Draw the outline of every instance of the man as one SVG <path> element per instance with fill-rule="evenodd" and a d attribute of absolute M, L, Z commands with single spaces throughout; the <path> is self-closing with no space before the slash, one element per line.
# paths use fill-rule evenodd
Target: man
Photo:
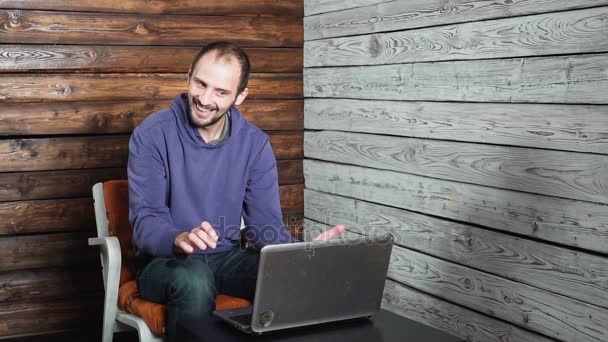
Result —
<path fill-rule="evenodd" d="M 145 299 L 166 304 L 168 309 L 167 335 L 171 341 L 174 337 L 176 322 L 183 319 L 201 319 L 208 316 L 215 307 L 215 294 L 222 293 L 252 299 L 254 294 L 259 254 L 239 248 L 241 238 L 240 223 L 242 217 L 246 225 L 246 235 L 259 248 L 269 244 L 288 243 L 296 240 L 283 225 L 279 197 L 276 161 L 267 135 L 246 120 L 235 106 L 240 105 L 248 95 L 249 60 L 244 51 L 231 43 L 217 42 L 205 46 L 195 58 L 188 73 L 188 93 L 176 96 L 170 108 L 154 113 L 135 129 L 131 137 L 128 169 L 130 204 L 130 220 L 134 228 L 133 240 L 136 256 L 136 269 L 140 295 Z M 337 226 L 320 235 L 317 239 L 326 239 L 344 232 L 344 226 Z"/>

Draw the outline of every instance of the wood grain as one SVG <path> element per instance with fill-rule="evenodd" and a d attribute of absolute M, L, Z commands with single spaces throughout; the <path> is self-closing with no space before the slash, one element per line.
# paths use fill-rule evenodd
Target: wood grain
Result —
<path fill-rule="evenodd" d="M 389 171 L 378 170 L 310 160 L 304 160 L 304 173 L 307 188 L 419 212 L 520 234 L 565 245 L 578 247 L 608 254 L 608 213 L 605 205 L 558 198 L 455 182 Z"/>
<path fill-rule="evenodd" d="M 200 47 L 126 46 L 88 45 L 15 45 L 7 44 L 2 46 L 0 53 L 0 73 L 19 72 L 33 73 L 38 72 L 53 73 L 70 71 L 87 72 L 128 72 L 133 73 L 156 72 L 164 72 L 187 73 L 194 57 L 199 52 Z M 249 54 L 251 65 L 251 71 L 255 73 L 289 72 L 294 73 L 302 73 L 303 55 L 301 48 L 248 48 L 244 50 Z"/>
<path fill-rule="evenodd" d="M 305 0 L 304 3 L 304 12 L 306 16 L 321 13 L 323 12 L 336 11 L 378 3 L 386 2 L 391 0 Z"/>
<path fill-rule="evenodd" d="M 87 238 L 95 236 L 92 226 L 88 232 L 76 232 L 18 236 L 0 237 L 0 256 L 3 261 L 0 265 L 0 271 L 6 271 L 39 268 L 60 267 L 72 267 L 86 265 L 98 270 L 99 260 L 99 250 L 88 246 Z"/>
<path fill-rule="evenodd" d="M 0 102 L 79 101 L 118 101 L 172 99 L 178 94 L 187 91 L 187 74 L 129 74 L 42 74 L 38 75 L 22 74 L 5 74 L 0 79 Z M 302 74 L 252 74 L 248 85 L 250 99 L 297 99 L 302 97 Z"/>
<path fill-rule="evenodd" d="M 101 326 L 101 314 L 93 314 L 103 312 L 103 303 L 101 295 L 94 297 L 78 297 L 66 299 L 54 299 L 44 300 L 22 301 L 0 303 L 0 337 L 5 338 L 47 333 L 73 329 L 89 330 L 94 337 Z"/>
<path fill-rule="evenodd" d="M 305 218 L 331 225 L 344 224 L 350 231 L 371 235 L 389 233 L 393 235 L 396 244 L 409 249 L 413 249 L 433 256 L 540 288 L 603 307 L 608 308 L 608 264 L 604 257 L 500 233 L 486 229 L 433 217 L 410 211 L 388 207 L 359 200 L 308 190 L 304 192 Z"/>
<path fill-rule="evenodd" d="M 127 166 L 129 136 L 123 135 L 109 136 L 79 137 L 27 139 L 20 139 L 0 140 L 0 172 L 11 172 L 49 170 L 120 167 Z M 299 159 L 303 157 L 303 131 L 273 131 L 268 133 L 276 159 Z"/>
<path fill-rule="evenodd" d="M 82 0 L 78 1 L 62 0 L 31 0 L 27 1 L 13 0 L 1 0 L 0 8 L 15 9 L 26 9 L 72 11 L 85 11 L 131 13 L 164 14 L 211 15 L 218 16 L 253 15 L 273 15 L 302 17 L 303 13 L 302 0 L 285 0 L 277 1 L 255 0 L 226 0 L 219 2 L 212 2 L 193 0 L 168 1 L 164 0 L 131 0 L 127 1 L 113 0 Z"/>
<path fill-rule="evenodd" d="M 494 318 L 438 298 L 391 280 L 387 280 L 383 297 L 382 307 L 393 312 L 415 321 L 420 322 L 460 337 L 471 342 L 516 342 L 520 341 L 535 342 L 549 342 L 556 341 L 509 323 Z"/>
<path fill-rule="evenodd" d="M 129 133 L 149 115 L 154 112 L 171 106 L 172 100 L 150 100 L 146 101 L 53 102 L 42 105 L 38 103 L 7 103 L 2 106 L 0 118 L 0 135 L 8 135 L 12 136 L 20 134 L 27 135 L 80 134 Z M 303 100 L 249 100 L 242 103 L 239 107 L 247 120 L 264 130 L 301 130 L 303 126 Z"/>
<path fill-rule="evenodd" d="M 43 232 L 46 233 L 60 231 L 72 231 L 77 230 L 90 232 L 94 231 L 95 223 L 93 211 L 93 202 L 91 198 L 85 198 L 81 199 L 61 199 L 30 201 L 6 202 L 0 204 L 0 235 L 6 235 Z"/>
<path fill-rule="evenodd" d="M 335 162 L 415 174 L 430 177 L 507 189 L 608 204 L 608 156 L 568 152 L 444 141 L 329 131 L 306 132 L 304 144 L 305 157 Z"/>
<path fill-rule="evenodd" d="M 229 21 L 221 16 L 195 16 L 125 14 L 86 12 L 35 11 L 29 10 L 1 10 L 0 15 L 0 43 L 21 44 L 89 44 L 93 42 L 102 42 L 109 45 L 163 45 L 200 46 L 216 40 L 227 40 L 245 47 L 301 47 L 303 40 L 302 26 L 300 22 L 289 17 L 269 17 L 251 16 L 231 17 Z"/>
<path fill-rule="evenodd" d="M 608 102 L 605 96 L 596 90 L 608 87 L 608 59 L 605 54 L 592 54 L 561 57 L 545 57 L 498 60 L 462 61 L 358 67 L 304 68 L 304 97 L 310 97 L 403 100 L 498 102 L 567 103 L 604 104 Z"/>
<path fill-rule="evenodd" d="M 388 278 L 428 293 L 470 308 L 505 320 L 551 337 L 569 341 L 578 341 L 601 342 L 608 339 L 608 332 L 603 324 L 608 320 L 608 309 L 601 308 L 530 286 L 478 271 L 397 246 L 394 246 L 388 273 Z"/>
<path fill-rule="evenodd" d="M 472 22 L 461 24 L 378 34 L 330 39 L 306 42 L 304 51 L 306 66 L 369 65 L 455 60 L 462 60 L 517 57 L 543 55 L 584 53 L 608 51 L 608 41 L 606 37 L 608 30 L 608 7 L 595 8 L 497 20 Z M 467 22 L 473 18 L 467 17 Z"/>
<path fill-rule="evenodd" d="M 95 183 L 115 179 L 127 179 L 126 164 L 121 167 L 115 168 L 66 170 L 0 173 L 0 202 L 59 198 L 86 197 L 91 195 L 92 187 Z M 302 160 L 278 160 L 277 165 L 280 185 L 303 184 L 303 165 Z"/>
<path fill-rule="evenodd" d="M 306 129 L 323 130 L 334 130 L 367 133 L 388 134 L 398 136 L 475 142 L 491 144 L 530 147 L 608 154 L 608 105 L 568 105 L 487 103 L 372 101 L 344 99 L 306 99 L 304 107 L 305 114 L 304 123 Z"/>
<path fill-rule="evenodd" d="M 304 18 L 305 40 L 389 31 L 394 31 L 464 22 L 474 22 L 484 20 L 507 17 L 522 16 L 533 14 L 571 10 L 575 9 L 607 5 L 608 1 L 602 0 L 593 1 L 579 0 L 556 0 L 552 1 L 538 0 L 493 1 L 473 0 L 455 0 L 447 2 L 439 0 L 404 0 L 380 1 L 368 0 L 369 5 L 356 8 L 349 8 L 345 5 L 340 9 L 344 10 Z M 314 6 L 307 1 L 304 6 L 309 7 Z M 340 2 L 348 4 L 347 0 Z M 309 15 L 310 10 L 305 11 Z"/>
<path fill-rule="evenodd" d="M 98 294 L 102 294 L 104 290 L 100 268 L 93 267 L 89 269 L 77 269 L 57 268 L 11 271 L 0 273 L 0 302 L 23 300 L 35 300 L 57 298 L 67 298 L 85 295 Z"/>
<path fill-rule="evenodd" d="M 287 185 L 279 187 L 279 192 L 281 203 L 282 210 L 283 214 L 300 214 L 304 212 L 304 203 L 303 198 L 304 186 L 300 184 L 301 185 Z"/>

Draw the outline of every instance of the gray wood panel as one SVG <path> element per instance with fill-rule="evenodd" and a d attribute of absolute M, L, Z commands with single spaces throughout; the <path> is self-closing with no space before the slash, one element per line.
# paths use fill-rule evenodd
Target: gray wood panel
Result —
<path fill-rule="evenodd" d="M 594 54 L 563 57 L 542 57 L 499 60 L 461 61 L 357 67 L 304 68 L 304 96 L 309 97 L 409 100 L 495 102 L 585 103 L 596 104 L 608 103 L 608 98 L 598 89 L 608 89 L 608 59 L 606 54 Z"/>
<path fill-rule="evenodd" d="M 304 195 L 306 218 L 331 225 L 344 224 L 349 231 L 370 235 L 390 233 L 394 236 L 396 244 L 447 260 L 580 300 L 603 307 L 608 308 L 608 264 L 605 257 L 573 250 L 544 243 L 512 236 L 481 228 L 408 211 L 306 189 Z"/>
<path fill-rule="evenodd" d="M 372 33 L 386 31 L 393 31 L 463 22 L 470 22 L 505 17 L 510 17 L 597 6 L 607 5 L 608 1 L 604 0 L 516 0 L 512 1 L 480 0 L 412 0 L 378 1 L 370 0 L 368 6 L 353 8 L 347 8 L 349 1 L 339 1 L 345 4 L 340 8 L 334 5 L 333 9 L 345 9 L 343 10 L 304 18 L 305 40 Z M 312 6 L 320 7 L 313 1 L 305 1 L 306 14 L 322 12 L 324 8 L 316 9 Z"/>
<path fill-rule="evenodd" d="M 608 320 L 608 310 L 588 304 L 527 285 L 475 270 L 394 245 L 388 273 L 389 278 L 428 293 L 529 329 L 565 341 L 574 341 L 603 342 L 608 340 L 608 330 L 605 325 Z"/>
<path fill-rule="evenodd" d="M 304 44 L 305 66 L 369 65 L 471 59 L 483 59 L 558 54 L 601 52 L 608 50 L 608 7 L 579 10 L 488 21 L 471 22 L 462 24 L 369 35 L 311 41 Z"/>
<path fill-rule="evenodd" d="M 305 183 L 307 188 L 415 211 L 480 225 L 567 245 L 608 253 L 608 212 L 606 205 L 578 201 L 461 183 L 390 171 L 379 170 L 310 160 L 304 160 Z"/>
<path fill-rule="evenodd" d="M 449 180 L 554 196 L 608 204 L 608 156 L 568 152 L 444 141 L 329 131 L 306 132 L 304 141 L 305 157 L 355 165 L 408 173 Z"/>
<path fill-rule="evenodd" d="M 393 0 L 304 0 L 304 15 L 311 15 L 324 12 L 344 10 L 345 9 L 369 5 L 372 4 L 386 2 Z"/>
<path fill-rule="evenodd" d="M 417 102 L 373 101 L 346 99 L 306 99 L 304 107 L 304 124 L 306 129 L 325 130 L 323 129 L 368 133 L 388 134 L 399 136 L 477 142 L 482 143 L 554 149 L 608 154 L 608 105 L 566 105 L 443 102 Z"/>
<path fill-rule="evenodd" d="M 403 316 L 453 334 L 472 342 L 549 342 L 554 340 L 500 320 L 479 313 L 461 306 L 437 298 L 391 280 L 386 281 L 382 307 Z"/>

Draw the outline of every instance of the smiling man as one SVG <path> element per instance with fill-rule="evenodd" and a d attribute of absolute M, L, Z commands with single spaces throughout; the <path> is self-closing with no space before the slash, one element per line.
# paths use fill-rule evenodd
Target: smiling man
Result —
<path fill-rule="evenodd" d="M 133 238 L 139 292 L 143 298 L 168 305 L 167 333 L 169 340 L 173 340 L 177 321 L 184 319 L 201 319 L 209 316 L 215 305 L 215 295 L 221 293 L 252 299 L 255 289 L 259 254 L 240 248 L 241 233 L 240 224 L 242 216 L 246 226 L 245 233 L 258 249 L 269 244 L 289 243 L 295 241 L 282 222 L 276 161 L 267 135 L 245 119 L 237 108 L 248 96 L 249 59 L 243 50 L 231 43 L 217 42 L 205 46 L 195 58 L 188 73 L 188 93 L 177 95 L 171 107 L 151 114 L 131 135 L 128 169 L 130 204 L 130 220 L 134 229 Z M 337 226 L 320 235 L 318 239 L 330 238 L 344 231 L 344 226 Z"/>

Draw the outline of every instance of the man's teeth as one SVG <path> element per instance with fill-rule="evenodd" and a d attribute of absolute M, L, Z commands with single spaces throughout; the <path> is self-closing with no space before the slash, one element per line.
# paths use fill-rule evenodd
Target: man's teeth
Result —
<path fill-rule="evenodd" d="M 198 103 L 194 104 L 196 105 L 196 107 L 199 111 L 206 112 L 211 112 L 211 110 L 201 107 L 200 107 Z"/>

